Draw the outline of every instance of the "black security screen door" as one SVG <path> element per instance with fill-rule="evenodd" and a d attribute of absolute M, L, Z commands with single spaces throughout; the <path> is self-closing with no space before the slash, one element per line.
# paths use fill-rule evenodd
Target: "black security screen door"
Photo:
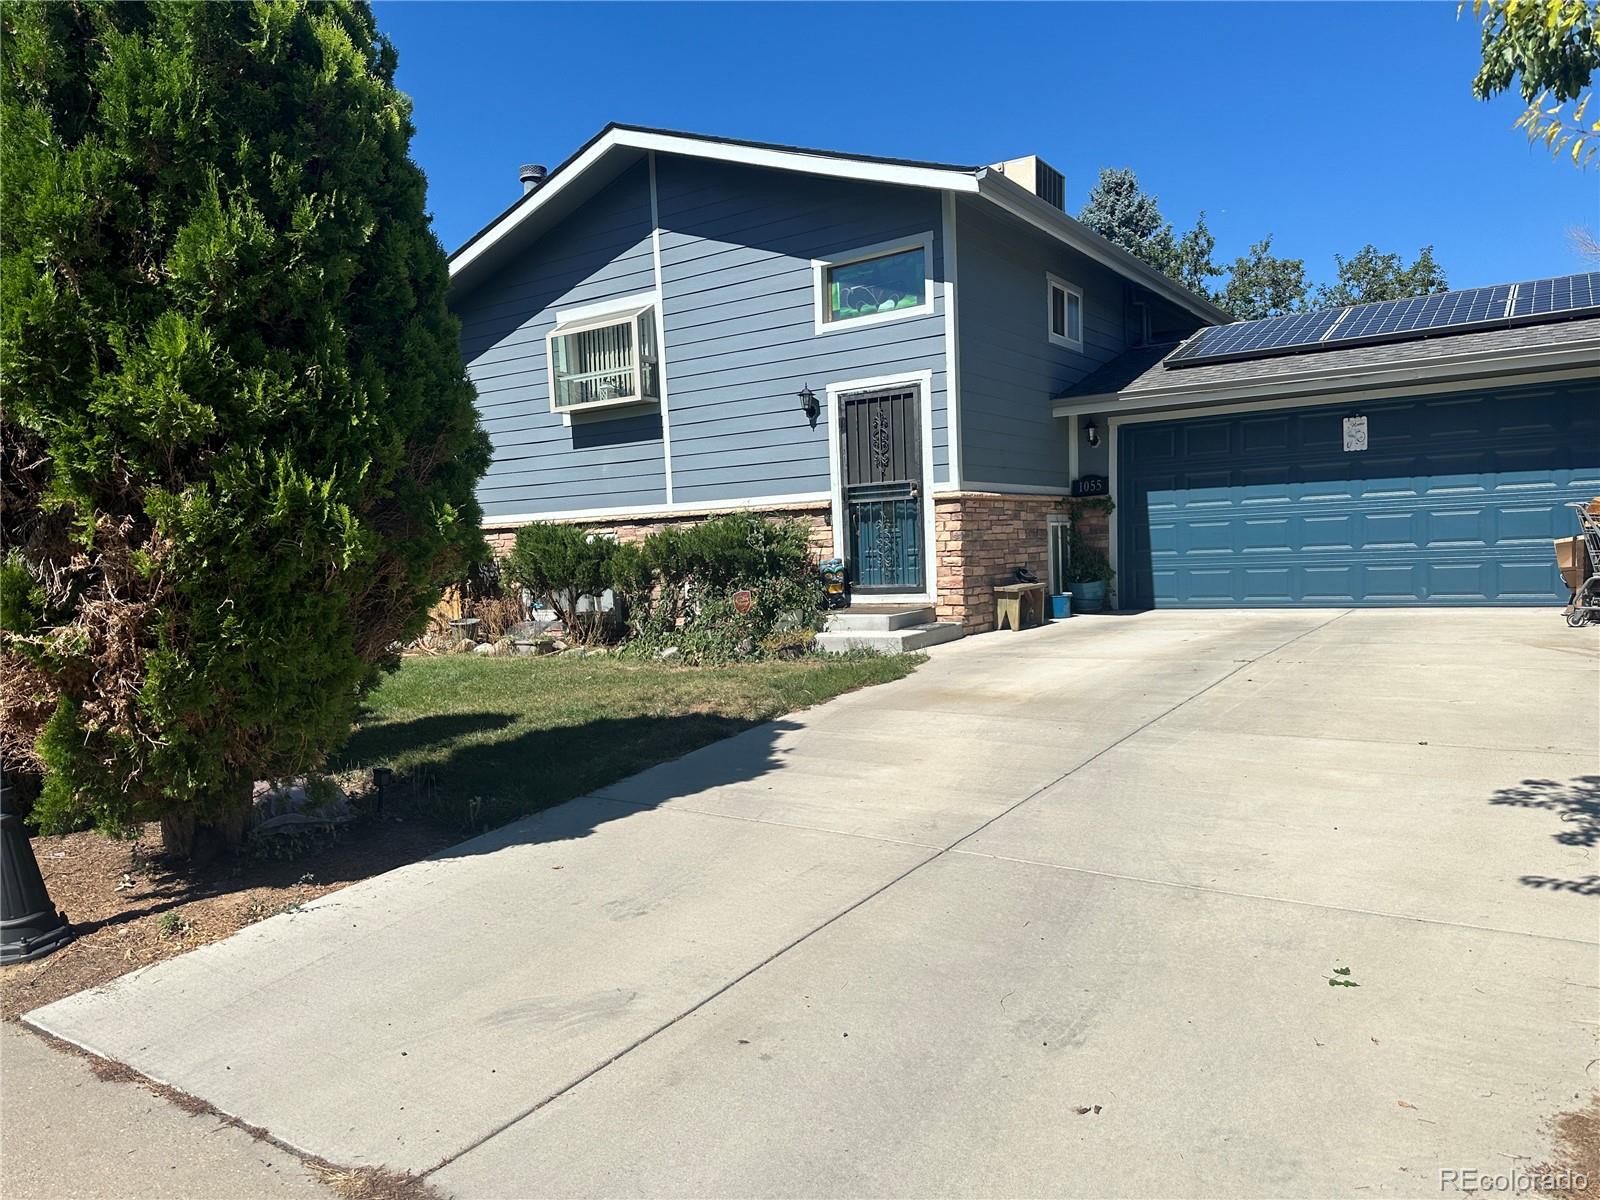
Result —
<path fill-rule="evenodd" d="M 840 418 L 841 473 L 847 535 L 846 557 L 854 591 L 865 595 L 924 591 L 922 529 L 922 456 L 919 395 L 916 387 L 894 390 L 847 395 L 842 398 Z"/>

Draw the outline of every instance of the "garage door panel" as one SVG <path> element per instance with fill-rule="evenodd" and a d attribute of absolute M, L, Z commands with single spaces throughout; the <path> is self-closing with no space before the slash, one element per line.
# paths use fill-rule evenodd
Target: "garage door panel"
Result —
<path fill-rule="evenodd" d="M 1382 550 L 1414 549 L 1418 544 L 1417 515 L 1413 510 L 1396 511 L 1370 511 L 1357 514 L 1358 526 L 1360 536 L 1357 548 L 1361 551 L 1370 553 Z"/>
<path fill-rule="evenodd" d="M 1290 450 L 1292 426 L 1289 417 L 1281 416 L 1249 418 L 1240 421 L 1240 448 L 1245 455 L 1280 453 Z"/>
<path fill-rule="evenodd" d="M 1287 603 L 1285 596 L 1297 594 L 1310 604 L 1346 604 L 1353 603 L 1357 594 L 1358 572 L 1353 565 L 1307 565 L 1300 572 L 1300 587 L 1276 598 L 1276 603 Z"/>
<path fill-rule="evenodd" d="M 1276 603 L 1276 597 L 1292 586 L 1292 569 L 1286 566 L 1249 568 L 1241 572 L 1241 593 L 1248 603 L 1256 605 L 1270 605 Z"/>
<path fill-rule="evenodd" d="M 1350 513 L 1298 517 L 1295 522 L 1298 530 L 1297 543 L 1300 550 L 1308 552 L 1349 551 L 1355 548 L 1356 540 L 1357 516 Z"/>
<path fill-rule="evenodd" d="M 1424 513 L 1424 545 L 1441 548 L 1482 547 L 1496 542 L 1494 510 L 1484 506 L 1466 508 L 1440 509 Z"/>
<path fill-rule="evenodd" d="M 1193 459 L 1208 456 L 1224 457 L 1231 452 L 1233 431 L 1229 425 L 1213 424 L 1202 426 L 1190 426 L 1185 429 L 1181 441 L 1185 457 Z"/>
<path fill-rule="evenodd" d="M 1123 427 L 1119 435 L 1120 564 L 1119 598 L 1125 605 L 1468 604 L 1566 602 L 1548 541 L 1575 529 L 1566 501 L 1600 494 L 1600 384 L 1583 384 L 1365 405 L 1371 449 L 1361 454 L 1342 451 L 1342 425 L 1348 406 Z"/>
<path fill-rule="evenodd" d="M 1419 563 L 1410 562 L 1389 564 L 1364 564 L 1358 568 L 1359 584 L 1355 592 L 1358 602 L 1412 602 L 1422 598 L 1419 576 L 1423 573 Z"/>

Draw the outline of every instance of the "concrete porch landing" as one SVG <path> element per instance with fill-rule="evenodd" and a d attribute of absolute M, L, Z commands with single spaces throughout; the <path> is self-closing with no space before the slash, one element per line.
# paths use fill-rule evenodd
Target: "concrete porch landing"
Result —
<path fill-rule="evenodd" d="M 837 653 L 865 650 L 891 654 L 912 652 L 960 639 L 964 632 L 961 625 L 953 623 L 938 623 L 931 606 L 853 605 L 829 614 L 824 632 L 817 636 L 817 647 L 824 652 Z"/>

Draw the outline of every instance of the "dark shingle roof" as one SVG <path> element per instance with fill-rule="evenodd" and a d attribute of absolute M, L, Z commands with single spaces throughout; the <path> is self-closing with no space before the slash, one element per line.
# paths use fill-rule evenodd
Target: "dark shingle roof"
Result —
<path fill-rule="evenodd" d="M 1150 395 L 1212 390 L 1278 379 L 1296 379 L 1369 368 L 1374 370 L 1425 364 L 1445 357 L 1496 354 L 1546 348 L 1600 337 L 1600 317 L 1585 318 L 1432 337 L 1415 341 L 1382 343 L 1274 357 L 1170 368 L 1162 364 L 1176 346 L 1133 348 L 1092 373 L 1056 399 L 1065 400 L 1115 395 L 1127 401 Z"/>

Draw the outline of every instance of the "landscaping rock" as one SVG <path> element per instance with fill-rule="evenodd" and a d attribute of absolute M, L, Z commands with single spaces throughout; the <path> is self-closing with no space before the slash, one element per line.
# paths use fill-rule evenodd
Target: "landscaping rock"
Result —
<path fill-rule="evenodd" d="M 491 655 L 496 652 L 494 644 L 490 643 L 482 643 L 473 647 L 473 652 L 482 655 Z"/>
<path fill-rule="evenodd" d="M 658 650 L 654 657 L 658 660 L 671 660 L 681 657 L 681 651 L 676 647 L 669 646 Z"/>
<path fill-rule="evenodd" d="M 298 779 L 280 787 L 269 781 L 255 781 L 252 792 L 252 810 L 248 825 L 253 835 L 287 827 L 324 826 L 352 821 L 356 814 L 347 794 L 331 783 L 318 787 L 314 797 L 305 779 Z"/>

